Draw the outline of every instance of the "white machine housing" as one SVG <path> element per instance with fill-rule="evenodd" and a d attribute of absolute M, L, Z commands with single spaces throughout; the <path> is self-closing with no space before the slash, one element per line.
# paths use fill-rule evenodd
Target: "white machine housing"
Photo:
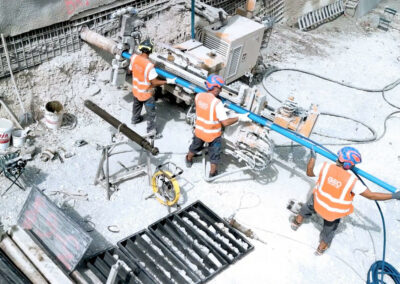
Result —
<path fill-rule="evenodd" d="M 266 27 L 264 25 L 247 18 L 239 15 L 228 18 L 227 23 L 224 25 L 220 22 L 204 27 L 201 39 L 203 45 L 211 50 L 215 50 L 220 55 L 224 58 L 225 67 L 220 74 L 225 79 L 227 84 L 228 84 L 248 73 L 256 64 Z"/>

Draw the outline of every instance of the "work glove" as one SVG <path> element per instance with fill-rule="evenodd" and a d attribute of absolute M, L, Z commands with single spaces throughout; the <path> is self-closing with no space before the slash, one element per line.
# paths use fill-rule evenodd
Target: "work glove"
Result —
<path fill-rule="evenodd" d="M 238 117 L 239 121 L 244 122 L 251 122 L 251 119 L 247 116 L 249 116 L 249 113 L 245 113 L 241 114 L 238 114 Z"/>
<path fill-rule="evenodd" d="M 311 158 L 315 159 L 316 157 L 316 153 L 314 149 L 310 149 L 310 158 Z"/>
<path fill-rule="evenodd" d="M 167 78 L 166 80 L 167 84 L 176 84 L 176 79 L 178 78 L 175 77 L 173 78 Z"/>
<path fill-rule="evenodd" d="M 398 191 L 392 194 L 392 199 L 395 199 L 400 200 L 400 190 L 398 190 Z"/>

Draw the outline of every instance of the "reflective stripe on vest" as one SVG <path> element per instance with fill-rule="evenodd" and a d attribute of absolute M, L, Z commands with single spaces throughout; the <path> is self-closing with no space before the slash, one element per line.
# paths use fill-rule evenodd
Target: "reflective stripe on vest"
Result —
<path fill-rule="evenodd" d="M 151 87 L 151 83 L 149 79 L 149 75 L 150 71 L 154 66 L 149 60 L 138 55 L 134 54 L 131 58 L 130 66 L 132 71 L 132 91 L 134 96 L 140 101 L 146 101 L 152 96 L 153 92 L 153 88 Z"/>
<path fill-rule="evenodd" d="M 222 102 L 213 95 L 214 94 L 208 93 L 198 93 L 195 98 L 196 110 L 196 117 L 195 132 L 195 136 L 206 142 L 211 142 L 218 137 L 222 135 L 222 125 L 218 119 L 216 113 L 216 107 L 218 103 Z"/>
<path fill-rule="evenodd" d="M 354 209 L 352 203 L 354 195 L 352 191 L 357 180 L 356 176 L 334 164 L 329 164 L 325 162 L 321 169 L 317 183 L 314 189 L 314 208 L 321 217 L 328 221 L 333 221 L 352 213 Z"/>

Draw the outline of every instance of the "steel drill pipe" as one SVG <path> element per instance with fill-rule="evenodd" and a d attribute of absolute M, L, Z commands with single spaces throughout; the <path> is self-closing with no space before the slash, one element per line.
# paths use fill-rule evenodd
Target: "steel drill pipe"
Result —
<path fill-rule="evenodd" d="M 81 39 L 103 50 L 107 51 L 115 56 L 118 52 L 117 43 L 111 39 L 105 37 L 97 33 L 92 31 L 87 27 L 83 27 L 80 33 L 80 35 Z"/>
<path fill-rule="evenodd" d="M 121 122 L 101 108 L 91 101 L 89 100 L 85 100 L 84 103 L 85 106 L 103 119 L 117 129 L 128 138 L 155 156 L 159 153 L 159 149 L 151 145 L 147 140 L 137 133 L 131 129 L 125 124 Z"/>
<path fill-rule="evenodd" d="M 272 130 L 288 138 L 293 141 L 310 149 L 312 149 L 319 154 L 335 162 L 337 160 L 337 156 L 319 147 L 317 143 L 299 134 L 284 128 L 280 126 L 265 118 L 255 114 L 233 103 L 226 99 L 219 97 L 222 101 L 228 108 L 233 110 L 238 113 L 249 113 L 249 117 L 252 121 L 264 126 L 268 127 Z M 181 86 L 192 90 L 197 93 L 204 92 L 208 92 L 203 88 L 199 87 L 168 72 L 159 68 L 156 68 L 156 72 L 160 75 L 166 78 L 176 78 L 176 84 Z M 381 187 L 393 193 L 396 192 L 397 188 L 354 166 L 353 171 L 357 173 L 358 175 L 367 179 Z M 130 59 L 131 55 L 127 52 L 123 52 L 122 56 L 127 59 Z"/>

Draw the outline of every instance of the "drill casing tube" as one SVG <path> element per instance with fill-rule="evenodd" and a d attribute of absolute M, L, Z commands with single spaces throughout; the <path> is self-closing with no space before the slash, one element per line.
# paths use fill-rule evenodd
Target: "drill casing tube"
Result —
<path fill-rule="evenodd" d="M 147 140 L 137 133 L 111 115 L 91 101 L 89 100 L 85 100 L 84 105 L 89 109 L 99 116 L 115 128 L 120 130 L 119 131 L 131 140 L 136 143 L 144 149 L 150 152 L 154 156 L 159 153 L 159 149 L 151 145 Z"/>

